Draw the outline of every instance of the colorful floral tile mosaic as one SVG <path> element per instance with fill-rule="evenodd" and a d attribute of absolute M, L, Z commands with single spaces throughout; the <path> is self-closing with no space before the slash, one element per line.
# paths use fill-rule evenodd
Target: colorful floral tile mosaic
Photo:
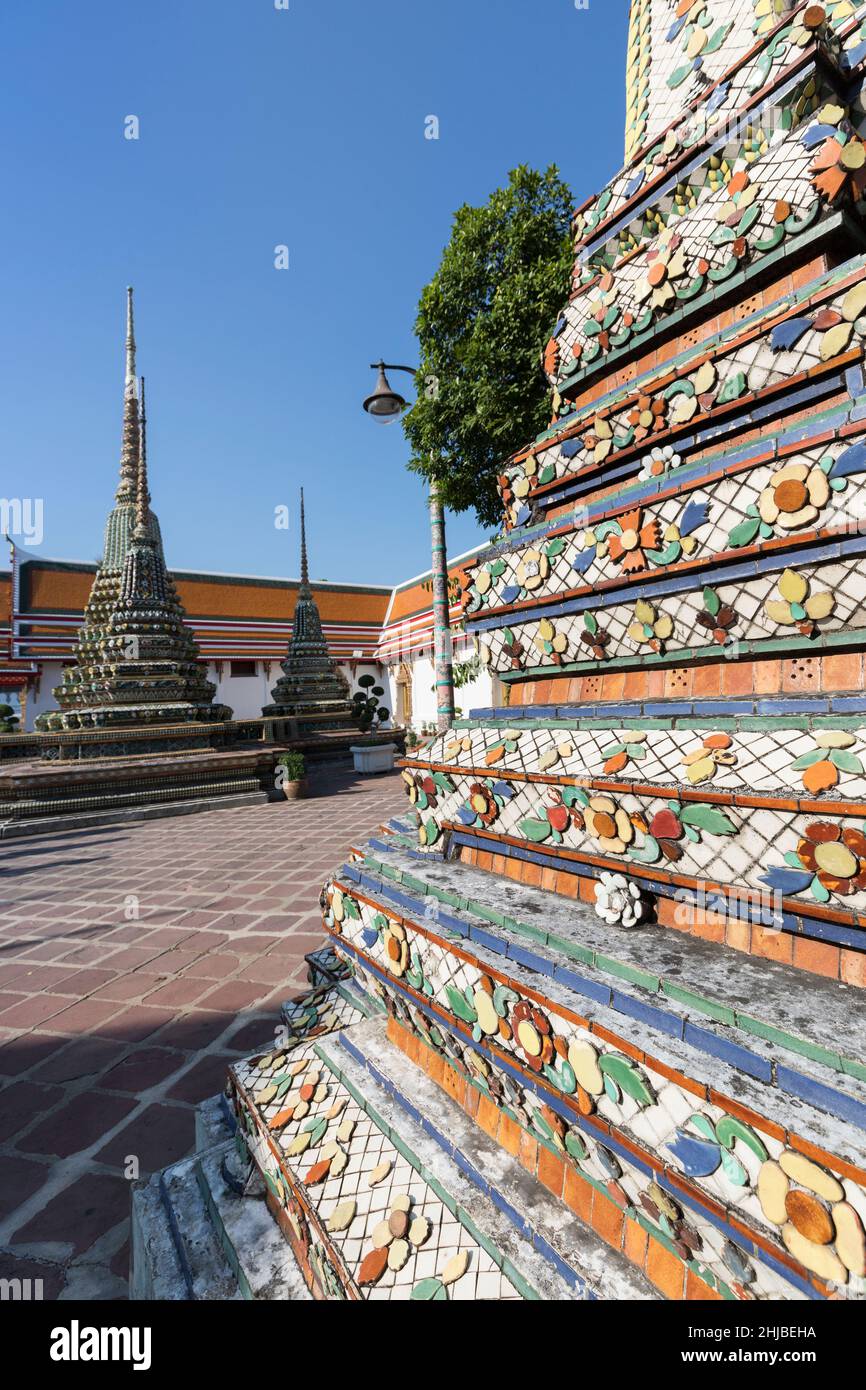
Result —
<path fill-rule="evenodd" d="M 436 1301 L 519 1299 L 522 1295 L 410 1159 L 396 1147 L 383 1127 L 315 1050 L 306 1049 L 254 1058 L 232 1069 L 231 1078 L 236 1109 L 246 1141 L 275 1203 L 286 1215 L 298 1258 L 314 1270 L 320 1295 L 333 1299 Z"/>
<path fill-rule="evenodd" d="M 389 1016 L 357 1025 L 328 994 L 299 1003 L 293 1049 L 236 1066 L 231 1084 L 246 1143 L 310 1286 L 329 1299 L 512 1299 L 522 1292 L 410 1159 L 398 1128 L 380 1123 L 335 1060 L 365 1028 L 377 1028 L 499 1144 L 497 1172 L 522 1164 L 526 1208 L 550 1195 L 587 1248 L 598 1232 L 656 1296 L 765 1300 L 866 1299 L 866 1083 L 861 1002 L 866 976 L 866 702 L 860 684 L 866 641 L 866 280 L 865 3 L 788 4 L 787 0 L 633 0 L 627 49 L 626 166 L 576 213 L 573 291 L 540 354 L 551 388 L 550 427 L 500 463 L 503 533 L 466 573 L 465 624 L 503 693 L 495 707 L 468 713 L 402 766 L 413 833 L 358 848 L 325 887 L 321 907 L 330 945 L 351 976 L 336 988 Z M 406 1095 L 405 1115 L 432 1124 Z"/>
<path fill-rule="evenodd" d="M 667 1218 L 659 1229 L 689 1257 L 696 1252 L 717 1278 L 731 1279 L 731 1258 L 709 1214 L 725 1207 L 727 1228 L 735 1213 L 769 1261 L 769 1269 L 753 1259 L 739 1276 L 739 1297 L 797 1297 L 797 1292 L 780 1284 L 774 1263 L 787 1252 L 795 1261 L 784 1268 L 802 1280 L 805 1270 L 860 1295 L 866 1293 L 866 1173 L 856 1182 L 790 1149 L 770 1101 L 772 1119 L 743 1122 L 742 1111 L 759 1094 L 767 1106 L 767 1087 L 718 1065 L 712 1069 L 715 1104 L 695 1097 L 696 1083 L 707 1063 L 680 1050 L 675 1074 L 667 1063 L 657 1069 L 648 1053 L 636 1062 L 630 1054 L 635 1036 L 616 1038 L 604 1010 L 582 1004 L 586 1017 L 576 1020 L 564 992 L 546 981 L 545 999 L 538 997 L 538 976 L 512 962 L 506 975 L 481 948 L 464 945 L 459 955 L 427 926 L 386 914 L 345 885 L 334 885 L 329 917 L 339 949 L 348 951 L 395 1016 L 410 1022 L 419 1036 L 465 1068 L 537 1138 L 541 1137 L 601 1182 L 618 1184 L 625 1203 Z M 689 1219 L 658 1180 L 673 1169 L 690 1195 Z M 799 1108 L 797 1124 L 809 1126 L 808 1108 Z M 821 1117 L 814 1115 L 815 1133 L 823 1131 Z M 737 1093 L 725 1100 L 725 1085 Z M 854 1153 L 863 1140 L 853 1135 Z"/>

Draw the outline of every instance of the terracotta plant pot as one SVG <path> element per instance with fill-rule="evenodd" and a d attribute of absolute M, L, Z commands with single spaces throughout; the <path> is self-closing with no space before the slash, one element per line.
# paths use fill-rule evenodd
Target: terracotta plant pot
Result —
<path fill-rule="evenodd" d="M 297 780 L 284 782 L 282 788 L 284 796 L 288 800 L 294 800 L 303 798 L 307 795 L 308 785 L 307 778 L 305 777 Z"/>

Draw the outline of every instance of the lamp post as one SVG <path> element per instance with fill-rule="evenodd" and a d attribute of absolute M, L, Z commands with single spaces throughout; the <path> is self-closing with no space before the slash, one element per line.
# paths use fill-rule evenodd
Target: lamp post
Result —
<path fill-rule="evenodd" d="M 429 511 L 431 527 L 435 686 L 437 701 L 437 724 L 440 731 L 447 730 L 454 721 L 455 712 L 449 594 L 444 512 L 436 481 L 431 479 L 429 485 Z M 406 400 L 391 387 L 385 372 L 399 370 L 416 377 L 417 369 L 381 361 L 370 366 L 378 373 L 374 392 L 363 401 L 364 410 L 380 423 L 388 424 L 399 418 L 406 406 Z"/>

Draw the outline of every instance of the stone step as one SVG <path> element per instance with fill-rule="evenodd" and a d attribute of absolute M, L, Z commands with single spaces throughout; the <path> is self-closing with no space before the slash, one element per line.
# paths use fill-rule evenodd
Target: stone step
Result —
<path fill-rule="evenodd" d="M 216 1230 L 198 1178 L 199 1154 L 217 1154 L 220 1159 L 234 1149 L 231 1123 L 217 1100 L 208 1103 L 201 1121 L 197 1115 L 197 1145 L 206 1144 L 194 1154 L 133 1187 L 130 1294 L 133 1300 L 237 1300 L 242 1296 Z"/>
<path fill-rule="evenodd" d="M 215 1097 L 199 1108 L 196 1119 L 197 1152 L 133 1188 L 130 1296 L 135 1300 L 236 1301 L 255 1299 L 309 1299 L 310 1295 L 282 1238 L 266 1208 L 260 1181 L 255 1178 L 253 1194 L 243 1197 L 234 1190 L 225 1174 L 244 1176 L 248 1165 L 238 1162 L 238 1140 L 222 1097 Z"/>
<path fill-rule="evenodd" d="M 375 1096 L 379 1115 L 405 1139 L 411 1129 L 419 1158 L 434 1173 L 444 1157 L 450 1158 L 474 1189 L 464 1199 L 465 1209 L 479 1227 L 492 1216 L 482 1197 L 489 1199 L 502 1217 L 497 1228 L 499 1245 L 516 1265 L 521 1259 L 521 1240 L 527 1241 L 570 1288 L 569 1297 L 652 1300 L 659 1297 L 642 1276 L 579 1218 L 565 1215 L 561 1203 L 474 1123 L 464 1110 L 390 1042 L 380 1020 L 329 1039 L 324 1049 L 339 1062 L 344 1078 L 361 1094 Z M 543 1297 L 555 1297 L 554 1287 Z"/>
<path fill-rule="evenodd" d="M 213 788 L 208 796 L 176 801 L 163 801 L 133 806 L 122 806 L 96 811 L 74 811 L 61 815 L 38 814 L 29 819 L 0 821 L 0 840 L 17 839 L 46 834 L 60 835 L 100 826 L 122 824 L 171 816 L 187 815 L 214 810 L 224 810 L 266 804 L 272 798 L 251 781 L 249 790 L 229 789 L 225 793 Z"/>
<path fill-rule="evenodd" d="M 197 1157 L 196 1176 L 199 1188 L 203 1195 L 213 1229 L 236 1281 L 239 1297 L 248 1300 L 277 1301 L 309 1301 L 310 1297 L 291 1252 L 268 1210 L 262 1191 L 257 1188 L 251 1195 L 240 1195 L 229 1186 L 225 1175 L 226 1167 L 243 1177 L 247 1166 L 238 1161 L 238 1146 L 235 1140 L 225 1148 L 207 1151 Z"/>
<path fill-rule="evenodd" d="M 281 1045 L 285 1048 L 343 1029 L 363 1020 L 375 1011 L 370 997 L 361 990 L 351 977 L 336 984 L 320 985 L 300 997 L 284 1002 L 280 1011 L 285 1035 Z M 343 970 L 347 971 L 346 962 L 341 962 Z M 321 968 L 317 964 L 316 973 L 321 973 Z M 340 960 L 331 951 L 334 961 Z"/>
<path fill-rule="evenodd" d="M 134 1301 L 185 1301 L 191 1298 L 189 1271 L 182 1265 L 178 1245 L 163 1199 L 159 1173 L 149 1179 L 133 1186 L 131 1206 L 131 1246 L 129 1298 Z M 202 1204 L 193 1174 L 189 1179 L 192 1189 L 192 1201 Z M 191 1161 L 185 1160 L 188 1170 Z"/>
<path fill-rule="evenodd" d="M 852 1036 L 851 1009 L 859 1008 L 859 993 L 836 999 L 840 986 L 762 960 L 750 961 L 749 992 L 766 1012 L 757 1021 L 770 1035 L 746 1034 L 739 1008 L 743 977 L 715 980 L 713 996 L 697 992 L 731 1016 L 695 1013 L 691 993 L 667 995 L 661 985 L 679 963 L 668 934 L 660 932 L 614 933 L 585 909 L 454 864 L 424 867 L 396 852 L 378 865 L 345 865 L 326 922 L 337 949 L 353 962 L 361 978 L 415 1034 L 490 1070 L 501 1097 L 509 1095 L 532 1133 L 553 1140 L 567 1131 L 577 1152 L 604 1148 L 618 1167 L 677 1194 L 679 1201 L 761 1263 L 761 1275 L 750 1273 L 760 1297 L 827 1297 L 833 1284 L 844 1284 L 852 1297 L 866 1294 L 866 1173 L 862 1166 L 866 1117 L 864 1082 L 835 1054 L 808 1056 L 772 1020 L 776 1015 L 815 1021 L 822 1048 L 834 1019 L 843 1037 Z M 469 911 L 491 901 L 469 896 L 480 880 L 503 893 L 498 921 Z M 711 944 L 685 938 L 680 945 L 685 960 L 697 944 L 710 975 Z M 513 925 L 534 915 L 547 929 L 527 940 Z M 640 949 L 644 960 L 618 961 L 602 953 L 615 940 L 618 954 Z M 434 892 L 437 872 L 451 897 L 445 912 Z M 818 1196 L 839 1212 L 837 1226 L 821 1207 Z M 849 1265 L 825 1248 L 833 1238 Z M 821 1234 L 825 1242 L 804 1238 L 804 1230 Z M 712 1268 L 718 1280 L 726 1278 L 717 1260 Z M 646 1198 L 645 1180 L 635 1195 Z"/>
<path fill-rule="evenodd" d="M 737 1062 L 764 1078 L 769 1067 L 780 1087 L 862 1127 L 866 1121 L 866 995 L 862 990 L 773 961 L 732 952 L 722 944 L 649 927 L 631 931 L 607 927 L 589 906 L 499 878 L 454 861 L 446 865 L 415 860 L 396 848 L 386 858 L 372 851 L 362 863 L 346 864 L 342 874 L 395 911 L 472 942 L 561 984 L 585 1000 L 592 999 L 629 1019 L 637 1018 L 665 1034 L 689 1039 L 702 1051 Z M 731 1044 L 742 1050 L 735 1059 Z"/>
<path fill-rule="evenodd" d="M 492 1156 L 483 1134 L 432 1088 L 424 1100 L 440 1117 L 440 1134 L 461 1135 L 461 1163 L 384 1084 L 385 1068 L 375 1079 L 363 1063 L 365 1046 L 379 1059 L 390 1051 L 392 1074 L 406 1064 L 386 1040 L 383 1019 L 371 1019 L 315 1043 L 305 1045 L 262 1068 L 255 1057 L 230 1069 L 236 1105 L 249 1148 L 270 1189 L 270 1204 L 292 1229 L 289 1239 L 310 1279 L 324 1286 L 328 1296 L 378 1301 L 444 1299 L 496 1300 L 614 1297 L 655 1298 L 642 1276 L 612 1255 L 588 1229 L 584 1238 L 592 1255 L 579 1270 L 527 1235 L 517 1207 L 496 1204 L 488 1183 L 486 1192 L 476 1180 Z M 566 1224 L 562 1210 L 540 1187 L 534 1199 L 547 1206 L 546 1225 Z M 407 1070 L 403 1090 L 425 1079 Z M 291 1098 L 300 1115 L 286 1118 L 285 1100 Z M 284 1077 L 283 1092 L 274 1094 L 274 1077 Z"/>

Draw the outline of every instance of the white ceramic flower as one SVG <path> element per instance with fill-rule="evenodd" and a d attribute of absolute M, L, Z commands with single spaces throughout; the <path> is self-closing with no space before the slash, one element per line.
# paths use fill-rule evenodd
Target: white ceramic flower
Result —
<path fill-rule="evenodd" d="M 596 914 L 609 925 L 618 925 L 628 929 L 636 927 L 648 915 L 649 905 L 639 888 L 624 875 L 602 871 L 595 887 L 596 902 L 595 907 Z"/>
<path fill-rule="evenodd" d="M 671 445 L 666 446 L 658 446 L 652 449 L 638 476 L 638 480 L 649 480 L 663 475 L 670 470 L 679 467 L 683 460 Z"/>

